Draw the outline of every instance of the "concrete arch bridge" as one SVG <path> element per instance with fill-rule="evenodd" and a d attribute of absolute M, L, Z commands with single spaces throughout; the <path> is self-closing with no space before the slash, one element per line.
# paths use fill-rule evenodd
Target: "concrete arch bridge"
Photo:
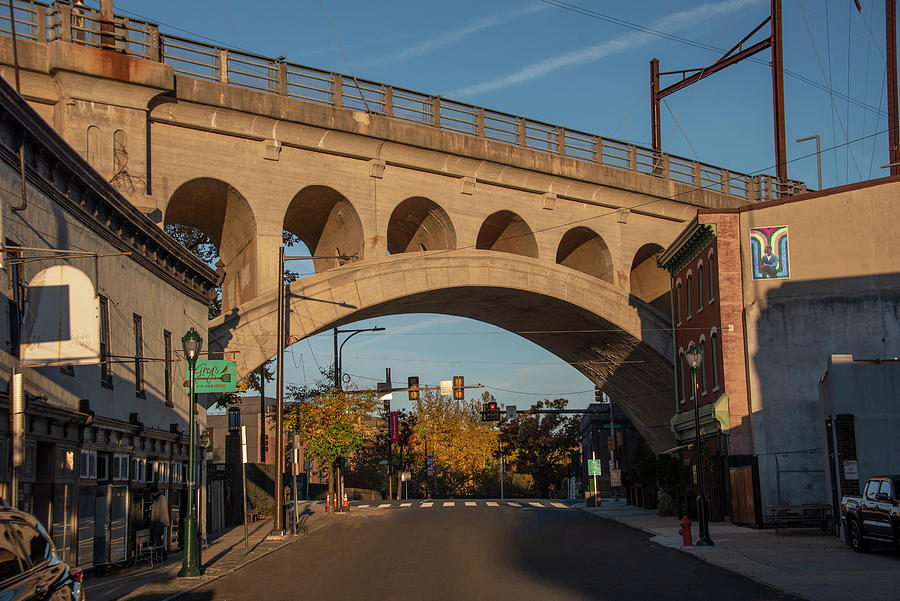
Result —
<path fill-rule="evenodd" d="M 355 82 L 340 75 L 163 34 L 152 24 L 115 15 L 112 26 L 88 7 L 75 16 L 71 5 L 22 1 L 14 72 L 11 37 L 0 35 L 0 72 L 10 82 L 18 75 L 21 93 L 61 136 L 144 213 L 162 215 L 161 224 L 184 224 L 203 230 L 216 245 L 221 258 L 223 315 L 210 324 L 211 347 L 235 351 L 240 373 L 247 373 L 275 353 L 275 296 L 279 280 L 278 257 L 285 230 L 299 237 L 314 255 L 354 255 L 355 260 L 317 259 L 314 274 L 290 285 L 289 334 L 293 340 L 366 317 L 415 312 L 445 313 L 478 319 L 520 334 L 572 364 L 621 403 L 657 453 L 673 443 L 668 427 L 674 400 L 667 275 L 656 267 L 655 255 L 671 242 L 700 207 L 731 207 L 778 196 L 785 188 L 765 177 L 753 177 L 557 126 L 373 82 Z"/>

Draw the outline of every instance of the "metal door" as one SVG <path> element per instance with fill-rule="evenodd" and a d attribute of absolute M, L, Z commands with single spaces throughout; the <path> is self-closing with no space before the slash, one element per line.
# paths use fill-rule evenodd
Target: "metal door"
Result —
<path fill-rule="evenodd" d="M 106 485 L 96 487 L 94 522 L 94 565 L 101 565 L 109 563 L 109 490 L 112 486 Z"/>
<path fill-rule="evenodd" d="M 110 486 L 109 516 L 109 563 L 117 563 L 125 560 L 127 556 L 127 518 L 128 486 Z"/>

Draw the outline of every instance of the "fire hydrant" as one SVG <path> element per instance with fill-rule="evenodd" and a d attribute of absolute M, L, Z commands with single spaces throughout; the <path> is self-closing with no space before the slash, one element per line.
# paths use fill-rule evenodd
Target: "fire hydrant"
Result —
<path fill-rule="evenodd" d="M 692 540 L 691 527 L 692 523 L 690 519 L 685 515 L 680 522 L 681 527 L 677 532 L 683 536 L 683 546 L 693 546 Z"/>

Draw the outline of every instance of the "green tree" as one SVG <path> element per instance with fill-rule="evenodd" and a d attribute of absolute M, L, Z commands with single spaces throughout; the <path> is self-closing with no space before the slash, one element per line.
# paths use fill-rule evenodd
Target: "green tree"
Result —
<path fill-rule="evenodd" d="M 352 456 L 374 438 L 374 429 L 372 417 L 377 405 L 377 396 L 371 392 L 333 389 L 325 379 L 311 386 L 288 386 L 288 397 L 295 401 L 284 416 L 285 428 L 298 433 L 308 446 L 309 452 L 319 460 L 320 465 L 327 466 L 329 499 L 334 499 L 334 487 L 336 479 L 334 471 L 335 464 L 339 458 Z M 329 509 L 333 511 L 335 504 L 331 503 Z"/>
<path fill-rule="evenodd" d="M 548 496 L 550 485 L 561 486 L 566 474 L 567 464 L 578 444 L 579 420 L 574 417 L 566 417 L 562 414 L 530 414 L 503 424 L 500 431 L 500 440 L 505 452 L 510 453 L 512 467 L 516 472 L 529 474 L 534 478 L 535 493 L 540 497 Z M 534 406 L 538 409 L 564 409 L 568 403 L 567 399 L 542 400 Z"/>

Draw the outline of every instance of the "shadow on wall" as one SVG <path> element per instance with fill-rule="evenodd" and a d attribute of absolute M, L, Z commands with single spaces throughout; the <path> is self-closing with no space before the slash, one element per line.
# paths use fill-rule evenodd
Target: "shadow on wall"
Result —
<path fill-rule="evenodd" d="M 780 285 L 766 291 L 764 301 L 751 304 L 745 310 L 747 329 L 747 351 L 750 358 L 750 386 L 753 414 L 753 449 L 759 457 L 760 489 L 762 506 L 830 503 L 825 484 L 825 465 L 817 385 L 832 354 L 851 354 L 860 360 L 900 356 L 900 273 L 884 275 L 801 281 L 782 280 Z"/>

